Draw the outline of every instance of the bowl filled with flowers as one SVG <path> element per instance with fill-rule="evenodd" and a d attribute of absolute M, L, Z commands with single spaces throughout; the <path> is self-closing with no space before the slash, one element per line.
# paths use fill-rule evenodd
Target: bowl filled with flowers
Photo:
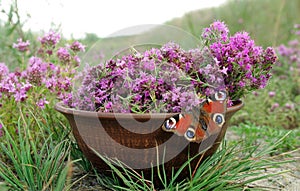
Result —
<path fill-rule="evenodd" d="M 204 29 L 201 38 L 201 45 L 195 48 L 185 49 L 175 42 L 167 42 L 159 46 L 149 47 L 140 51 L 136 45 L 124 50 L 113 57 L 91 67 L 87 67 L 78 75 L 77 79 L 81 79 L 70 95 L 62 102 L 57 103 L 55 108 L 67 118 L 71 126 L 79 147 L 87 158 L 102 172 L 107 172 L 110 168 L 98 155 L 105 156 L 111 158 L 116 158 L 149 179 L 159 174 L 158 170 L 164 168 L 168 177 L 177 171 L 185 162 L 194 157 L 190 164 L 192 170 L 196 169 L 198 162 L 211 155 L 216 151 L 226 132 L 230 118 L 243 107 L 242 97 L 247 93 L 257 89 L 264 88 L 271 76 L 270 71 L 277 58 L 273 49 L 269 47 L 265 49 L 256 45 L 247 32 L 240 32 L 230 35 L 227 27 L 222 21 L 215 21 L 209 27 Z M 188 177 L 191 173 L 187 170 L 182 172 L 179 179 Z"/>

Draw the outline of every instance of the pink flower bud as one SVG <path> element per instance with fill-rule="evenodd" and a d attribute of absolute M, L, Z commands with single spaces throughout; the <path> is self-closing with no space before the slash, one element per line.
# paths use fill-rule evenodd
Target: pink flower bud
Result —
<path fill-rule="evenodd" d="M 270 99 L 271 98 L 275 96 L 277 94 L 273 91 L 270 91 L 269 94 Z"/>

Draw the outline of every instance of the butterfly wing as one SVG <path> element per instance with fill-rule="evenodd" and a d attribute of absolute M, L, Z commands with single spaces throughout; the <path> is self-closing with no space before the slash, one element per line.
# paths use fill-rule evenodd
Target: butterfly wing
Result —
<path fill-rule="evenodd" d="M 208 98 L 206 104 L 205 102 L 202 108 L 203 112 L 201 113 L 206 113 L 207 115 L 206 124 L 208 128 L 207 128 L 206 132 L 208 136 L 214 134 L 219 133 L 225 122 L 225 115 L 227 108 L 227 102 L 228 98 L 227 96 L 227 92 L 223 91 L 219 91 Z"/>
<path fill-rule="evenodd" d="M 187 114 L 178 114 L 166 120 L 162 126 L 162 129 L 168 132 L 172 132 L 175 133 L 180 136 L 183 136 L 186 132 L 188 128 L 191 123 L 191 115 Z"/>
<path fill-rule="evenodd" d="M 162 126 L 162 129 L 168 132 L 172 132 L 180 136 L 184 136 L 188 141 L 193 142 L 200 142 L 210 136 L 214 134 L 219 133 L 223 126 L 225 122 L 225 115 L 227 108 L 227 92 L 223 91 L 220 91 L 210 96 L 209 96 L 205 102 L 201 104 L 200 109 L 195 109 L 190 113 L 178 114 L 166 120 Z"/>

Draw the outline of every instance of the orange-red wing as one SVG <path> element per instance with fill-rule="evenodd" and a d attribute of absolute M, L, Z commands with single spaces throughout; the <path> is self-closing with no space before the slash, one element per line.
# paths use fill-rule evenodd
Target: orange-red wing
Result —
<path fill-rule="evenodd" d="M 204 103 L 200 105 L 200 110 L 193 110 L 192 113 L 186 114 L 180 114 L 175 117 L 171 118 L 174 123 L 176 119 L 176 123 L 175 128 L 168 129 L 164 128 L 164 130 L 174 132 L 180 136 L 184 135 L 187 140 L 193 142 L 197 142 L 199 143 L 211 135 L 219 133 L 223 126 L 225 122 L 225 115 L 227 107 L 227 102 L 228 98 L 227 96 L 227 92 L 221 91 L 217 93 L 219 94 L 215 94 L 208 98 Z"/>
<path fill-rule="evenodd" d="M 226 102 L 224 101 L 215 101 L 213 102 L 212 101 L 204 103 L 202 108 L 205 112 L 210 113 L 224 113 L 226 110 Z"/>
<path fill-rule="evenodd" d="M 176 133 L 181 136 L 185 134 L 185 133 L 192 122 L 192 116 L 188 114 L 186 114 L 177 122 L 176 127 Z"/>
<path fill-rule="evenodd" d="M 220 127 L 211 119 L 210 119 L 208 123 L 208 127 L 207 132 L 209 135 L 215 134 L 220 132 L 222 127 Z M 210 117 L 211 118 L 211 114 Z"/>

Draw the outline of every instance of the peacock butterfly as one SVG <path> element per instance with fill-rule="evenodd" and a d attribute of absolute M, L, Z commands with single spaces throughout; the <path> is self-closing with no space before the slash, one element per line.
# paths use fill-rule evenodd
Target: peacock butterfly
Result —
<path fill-rule="evenodd" d="M 226 91 L 219 91 L 207 97 L 205 101 L 200 104 L 200 108 L 194 108 L 191 112 L 187 113 L 180 113 L 168 119 L 163 123 L 162 127 L 163 131 L 172 132 L 180 136 L 184 136 L 187 140 L 191 142 L 195 142 L 199 143 L 210 136 L 216 134 L 220 132 L 225 122 L 225 114 L 227 109 L 227 105 L 228 95 Z"/>

